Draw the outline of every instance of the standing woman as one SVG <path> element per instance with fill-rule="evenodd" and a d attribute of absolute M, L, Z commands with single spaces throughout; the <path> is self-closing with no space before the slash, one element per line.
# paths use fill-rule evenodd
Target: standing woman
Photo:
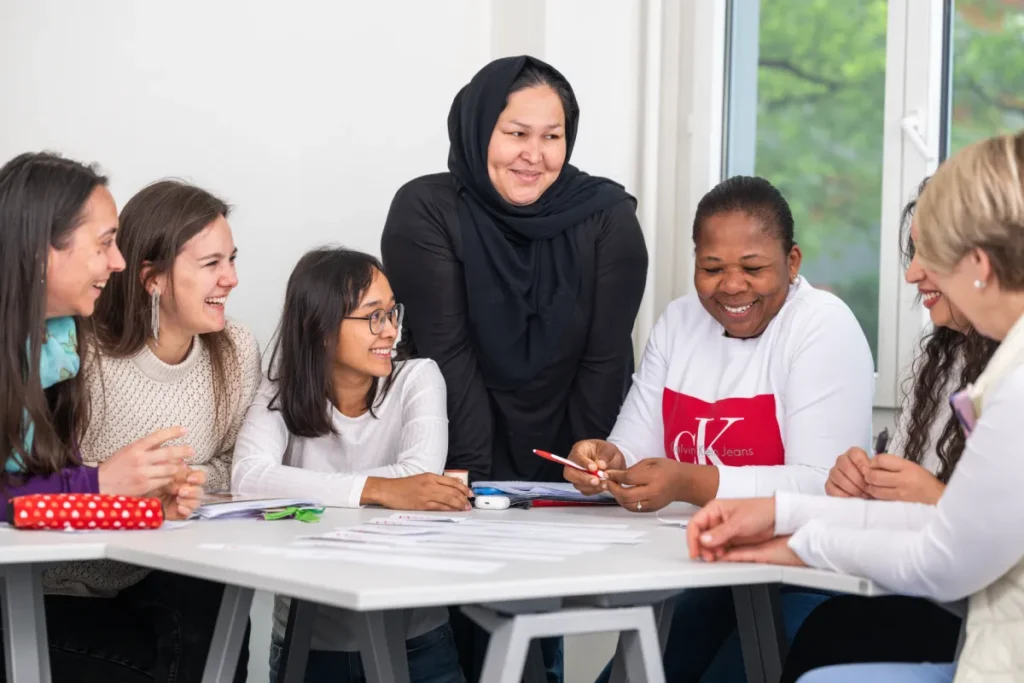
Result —
<path fill-rule="evenodd" d="M 448 468 L 468 469 L 472 479 L 560 481 L 561 468 L 530 453 L 535 447 L 566 455 L 577 440 L 606 437 L 613 426 L 631 376 L 633 360 L 631 333 L 646 281 L 647 253 L 632 197 L 613 181 L 585 174 L 568 163 L 578 131 L 579 109 L 569 82 L 552 67 L 530 56 L 498 59 L 484 67 L 457 95 L 449 112 L 449 172 L 416 178 L 401 188 L 393 200 L 381 241 L 383 260 L 397 298 L 407 305 L 408 330 L 420 355 L 437 361 L 447 385 L 449 425 Z"/>
<path fill-rule="evenodd" d="M 91 325 L 87 321 L 110 277 L 126 267 L 115 240 L 118 229 L 117 211 L 105 178 L 91 168 L 49 153 L 21 154 L 0 168 L 0 437 L 0 453 L 4 454 L 4 467 L 0 477 L 0 521 L 5 521 L 8 500 L 17 496 L 44 493 L 96 493 L 132 496 L 159 495 L 165 502 L 165 514 L 172 517 L 188 516 L 196 506 L 204 474 L 183 468 L 187 447 L 162 445 L 183 433 L 175 427 L 138 435 L 138 441 L 126 442 L 98 467 L 84 467 L 79 450 L 89 423 L 89 388 L 80 375 L 81 356 L 89 341 Z M 81 603 L 77 611 L 63 610 L 62 598 L 48 595 L 44 598 L 53 681 L 153 681 L 150 655 L 155 647 L 155 622 L 139 615 L 131 622 L 122 619 L 110 600 Z"/>

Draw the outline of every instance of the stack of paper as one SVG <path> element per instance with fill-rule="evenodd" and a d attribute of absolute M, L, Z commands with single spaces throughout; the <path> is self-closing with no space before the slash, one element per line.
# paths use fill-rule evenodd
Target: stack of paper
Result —
<path fill-rule="evenodd" d="M 547 500 L 570 502 L 585 502 L 599 504 L 615 504 L 612 494 L 604 493 L 592 496 L 586 496 L 575 489 L 573 485 L 566 482 L 556 482 L 552 483 L 538 482 L 503 481 L 473 482 L 473 489 L 478 492 L 487 489 L 493 489 L 511 497 L 530 500 L 542 499 Z"/>
<path fill-rule="evenodd" d="M 239 551 L 306 559 L 325 559 L 384 566 L 415 566 L 419 569 L 460 573 L 486 573 L 495 571 L 509 562 L 558 562 L 570 557 L 603 551 L 614 545 L 641 543 L 647 532 L 629 530 L 629 525 L 618 523 L 546 522 L 505 519 L 481 519 L 468 516 L 451 516 L 416 513 L 395 513 L 386 517 L 375 517 L 360 525 L 335 529 L 323 534 L 304 536 L 284 547 L 213 544 L 206 549 Z"/>
<path fill-rule="evenodd" d="M 229 493 L 206 493 L 203 498 L 200 507 L 193 513 L 193 517 L 204 519 L 211 519 L 231 517 L 241 517 L 258 515 L 265 511 L 290 507 L 321 507 L 317 502 L 307 498 L 273 498 L 253 496 L 245 496 Z"/>

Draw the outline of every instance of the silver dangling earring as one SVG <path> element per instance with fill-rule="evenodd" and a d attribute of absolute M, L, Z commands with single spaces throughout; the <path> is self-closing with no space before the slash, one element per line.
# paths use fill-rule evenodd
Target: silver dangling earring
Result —
<path fill-rule="evenodd" d="M 974 287 L 980 290 L 980 289 L 984 289 L 986 283 L 980 280 L 975 280 L 973 283 Z"/>
<path fill-rule="evenodd" d="M 160 294 L 158 289 L 154 288 L 151 292 L 151 329 L 155 344 L 158 345 L 159 335 L 159 324 L 160 318 L 159 314 Z"/>

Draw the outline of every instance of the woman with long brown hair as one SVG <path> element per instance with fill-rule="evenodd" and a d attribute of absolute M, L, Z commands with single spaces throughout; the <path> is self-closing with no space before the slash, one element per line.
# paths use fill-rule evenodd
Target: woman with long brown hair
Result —
<path fill-rule="evenodd" d="M 225 303 L 238 282 L 234 264 L 236 251 L 228 219 L 229 205 L 202 189 L 180 181 L 162 180 L 143 189 L 127 202 L 121 213 L 118 241 L 128 266 L 112 276 L 96 309 L 96 351 L 87 356 L 84 371 L 90 394 L 91 420 L 82 440 L 82 459 L 100 464 L 124 444 L 160 427 L 179 426 L 188 432 L 179 441 L 188 448 L 188 467 L 206 475 L 206 490 L 229 490 L 232 453 L 236 434 L 261 377 L 258 345 L 250 332 L 225 318 Z M 144 619 L 152 619 L 157 641 L 153 663 L 142 667 L 159 680 L 170 671 L 176 681 L 200 681 L 224 586 L 193 578 L 110 561 L 69 563 L 48 571 L 43 580 L 47 591 L 62 594 L 69 610 L 104 599 L 120 616 L 118 624 L 137 620 L 141 603 Z M 237 671 L 238 680 L 245 680 L 245 662 Z M 138 659 L 142 653 L 134 650 L 129 656 Z"/>
<path fill-rule="evenodd" d="M 163 444 L 183 433 L 175 428 L 139 433 L 134 441 L 127 440 L 98 467 L 84 467 L 79 449 L 89 425 L 89 389 L 79 372 L 91 327 L 87 320 L 109 279 L 126 267 L 115 240 L 118 230 L 118 215 L 105 178 L 93 168 L 49 153 L 22 154 L 0 168 L 0 431 L 0 453 L 6 454 L 0 479 L 0 521 L 6 513 L 9 498 L 36 493 L 101 493 L 162 496 L 167 516 L 187 516 L 197 505 L 197 490 L 206 476 L 182 467 L 188 448 Z M 58 596 L 45 596 L 53 681 L 143 680 L 131 662 L 120 657 L 117 634 L 95 627 L 117 619 L 104 602 L 91 603 L 86 611 L 71 612 Z M 141 651 L 152 645 L 136 621 L 121 623 L 121 631 L 131 630 L 129 641 Z"/>

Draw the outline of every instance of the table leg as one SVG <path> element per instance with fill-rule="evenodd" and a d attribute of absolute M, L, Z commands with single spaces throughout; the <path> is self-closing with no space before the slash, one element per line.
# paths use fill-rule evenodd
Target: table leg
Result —
<path fill-rule="evenodd" d="M 409 672 L 406 651 L 406 630 L 403 610 L 358 613 L 357 639 L 359 643 L 363 666 L 368 683 L 409 683 Z"/>
<path fill-rule="evenodd" d="M 203 676 L 202 683 L 230 683 L 234 677 L 254 593 L 252 589 L 226 585 L 224 590 Z"/>
<path fill-rule="evenodd" d="M 317 604 L 293 598 L 290 601 L 289 614 L 278 672 L 278 683 L 303 683 L 312 636 L 313 626 L 317 611 Z"/>
<path fill-rule="evenodd" d="M 664 655 L 670 631 L 675 604 L 676 596 L 671 599 L 660 601 L 652 605 L 657 631 L 659 651 Z M 612 661 L 612 666 L 609 681 L 613 683 L 627 683 L 624 639 L 620 636 Z"/>
<path fill-rule="evenodd" d="M 737 625 L 748 683 L 774 683 L 780 679 L 786 650 L 785 633 L 782 619 L 780 594 L 778 584 L 758 585 L 733 587 L 733 594 L 737 617 Z"/>
<path fill-rule="evenodd" d="M 51 678 L 47 631 L 42 589 L 41 568 L 31 564 L 19 564 L 6 567 L 3 571 L 2 616 L 7 680 L 19 683 L 49 683 Z"/>

